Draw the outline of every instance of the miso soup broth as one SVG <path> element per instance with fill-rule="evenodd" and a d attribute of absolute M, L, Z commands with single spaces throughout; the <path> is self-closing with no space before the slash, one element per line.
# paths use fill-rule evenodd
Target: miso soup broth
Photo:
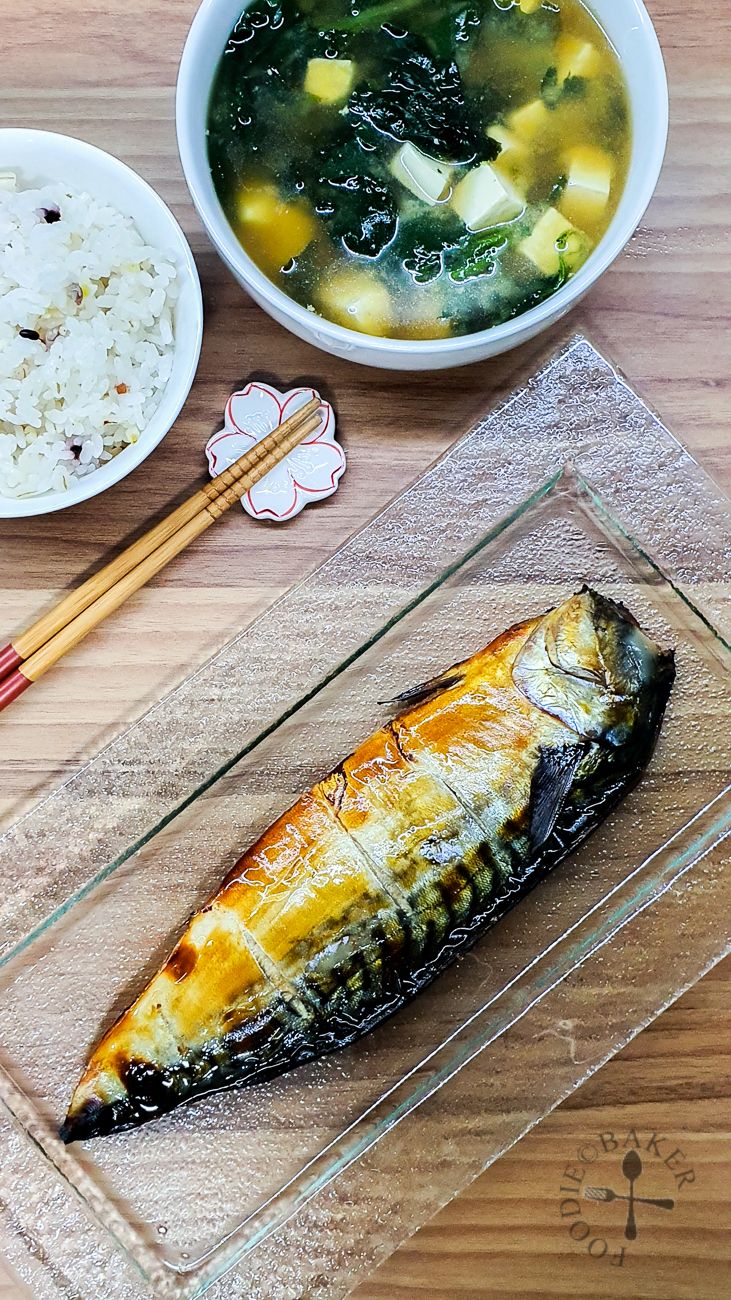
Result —
<path fill-rule="evenodd" d="M 300 304 L 323 317 L 369 334 L 424 340 L 469 333 L 509 320 L 552 295 L 579 268 L 605 233 L 620 199 L 629 163 L 630 127 L 627 97 L 617 56 L 597 22 L 577 0 L 254 0 L 232 31 L 213 83 L 208 116 L 209 162 L 219 199 L 243 247 L 272 281 Z"/>

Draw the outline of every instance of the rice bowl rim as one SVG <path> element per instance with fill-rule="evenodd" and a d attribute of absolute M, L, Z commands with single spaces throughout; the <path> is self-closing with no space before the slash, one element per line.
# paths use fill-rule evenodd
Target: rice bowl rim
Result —
<path fill-rule="evenodd" d="M 161 442 L 175 422 L 190 392 L 198 368 L 203 334 L 203 302 L 198 271 L 188 242 L 175 216 L 154 188 L 128 165 L 102 149 L 74 137 L 33 128 L 0 128 L 0 169 L 19 172 L 22 187 L 59 183 L 78 193 L 83 191 L 130 217 L 146 242 L 162 255 L 173 260 L 177 271 L 178 298 L 173 307 L 174 335 L 172 347 L 172 369 L 157 406 L 136 443 L 127 446 L 111 460 L 71 483 L 68 489 L 19 498 L 0 495 L 0 519 L 34 517 L 70 507 L 90 499 L 122 480 L 143 462 Z"/>

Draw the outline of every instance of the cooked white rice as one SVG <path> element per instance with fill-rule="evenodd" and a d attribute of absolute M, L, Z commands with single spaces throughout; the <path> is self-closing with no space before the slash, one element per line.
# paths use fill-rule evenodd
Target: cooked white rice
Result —
<path fill-rule="evenodd" d="M 73 194 L 57 183 L 38 189 L 16 189 L 12 176 L 0 177 L 0 495 L 19 497 L 64 489 L 137 441 L 160 400 L 171 371 L 173 356 L 173 308 L 178 291 L 174 261 L 146 243 L 130 218 L 85 194 Z"/>

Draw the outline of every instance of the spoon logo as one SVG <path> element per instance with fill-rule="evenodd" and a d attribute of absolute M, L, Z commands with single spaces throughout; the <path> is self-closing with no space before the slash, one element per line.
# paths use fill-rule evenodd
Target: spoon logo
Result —
<path fill-rule="evenodd" d="M 627 1203 L 626 1220 L 624 1234 L 626 1241 L 634 1241 L 638 1235 L 635 1211 L 635 1206 L 639 1204 L 651 1206 L 665 1210 L 672 1210 L 675 1205 L 675 1199 L 638 1196 L 635 1192 L 634 1188 L 643 1171 L 642 1157 L 632 1148 L 626 1152 L 622 1162 L 622 1173 L 628 1184 L 628 1194 L 619 1193 L 608 1187 L 586 1186 L 583 1194 L 585 1199 L 602 1202 L 622 1201 Z"/>
<path fill-rule="evenodd" d="M 639 1227 L 658 1222 L 677 1207 L 680 1191 L 695 1182 L 695 1171 L 684 1152 L 673 1139 L 657 1131 L 644 1132 L 633 1128 L 626 1133 L 606 1131 L 579 1145 L 573 1160 L 564 1167 L 560 1185 L 559 1214 L 573 1243 L 596 1260 L 603 1260 L 608 1266 L 623 1267 L 629 1245 L 638 1241 Z"/>

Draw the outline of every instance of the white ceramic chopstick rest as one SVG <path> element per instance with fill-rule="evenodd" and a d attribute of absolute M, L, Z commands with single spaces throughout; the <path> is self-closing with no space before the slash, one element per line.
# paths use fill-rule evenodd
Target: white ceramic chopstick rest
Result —
<path fill-rule="evenodd" d="M 243 507 L 255 519 L 275 521 L 289 520 L 299 513 L 306 504 L 326 498 L 334 493 L 346 468 L 345 452 L 335 438 L 335 415 L 330 404 L 322 400 L 322 420 L 319 427 L 241 498 Z M 264 383 L 252 382 L 230 396 L 226 406 L 224 428 L 209 439 L 205 449 L 211 477 L 215 477 L 313 397 L 319 395 L 311 388 L 296 388 L 283 393 Z"/>

